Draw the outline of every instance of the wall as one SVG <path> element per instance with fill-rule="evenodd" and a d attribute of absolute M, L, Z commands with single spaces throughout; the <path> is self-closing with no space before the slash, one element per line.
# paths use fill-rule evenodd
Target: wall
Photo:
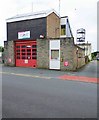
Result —
<path fill-rule="evenodd" d="M 60 53 L 61 51 L 60 55 L 61 59 L 60 57 L 61 63 L 60 61 L 61 70 L 75 70 L 74 61 L 73 51 L 74 47 L 74 39 L 72 38 L 64 38 L 62 39 L 61 37 L 60 41 L 61 39 L 60 43 L 61 41 L 60 45 L 61 43 L 60 47 L 61 47 Z M 68 66 L 64 66 L 65 61 L 66 62 L 68 62 Z"/>
<path fill-rule="evenodd" d="M 54 13 L 50 13 L 52 14 L 48 15 L 47 20 L 47 33 L 46 31 L 47 35 L 47 38 L 59 38 L 60 36 L 60 18 Z"/>
<path fill-rule="evenodd" d="M 75 60 L 74 65 L 75 70 L 76 69 L 80 68 L 85 65 L 85 50 L 75 45 L 74 46 L 73 54 L 74 56 L 74 62 Z"/>
<path fill-rule="evenodd" d="M 61 39 L 61 64 L 60 62 L 61 66 L 61 70 L 68 70 L 72 71 L 70 70 L 74 71 L 79 68 L 80 68 L 85 65 L 85 57 L 84 53 L 85 51 L 81 48 L 75 45 L 74 43 L 74 39 L 72 38 L 67 38 L 65 39 Z M 64 63 L 67 62 L 68 64 L 68 66 L 65 66 Z"/>
<path fill-rule="evenodd" d="M 42 35 L 46 36 L 46 18 L 37 18 L 39 19 L 35 19 L 27 20 L 19 21 L 15 22 L 7 23 L 7 39 L 8 41 L 13 40 L 17 40 L 18 38 L 18 32 L 30 31 L 30 38 L 28 39 L 36 39 L 40 37 L 40 35 L 44 34 Z"/>
<path fill-rule="evenodd" d="M 85 43 L 83 44 L 77 44 L 78 46 L 84 49 L 85 49 L 85 56 L 88 56 L 88 59 L 91 60 L 92 60 L 91 52 L 92 48 L 90 43 Z"/>
<path fill-rule="evenodd" d="M 67 71 L 65 70 L 69 71 L 73 71 L 77 69 L 78 68 L 83 67 L 81 66 L 85 65 L 85 63 L 84 50 L 80 48 L 79 48 L 75 45 L 74 44 L 74 38 L 61 38 L 60 41 L 60 70 Z M 40 68 L 44 68 L 49 69 L 49 41 L 52 40 L 56 40 L 54 39 L 38 39 L 37 42 L 37 67 Z M 68 62 L 68 66 L 64 66 L 65 61 L 66 62 Z M 78 55 L 77 52 L 77 47 L 78 49 Z M 79 53 L 79 58 L 78 56 Z"/>
<path fill-rule="evenodd" d="M 10 42 L 6 42 L 6 44 L 4 46 L 4 64 L 7 65 L 11 66 L 15 66 L 15 59 L 14 55 L 15 57 L 14 50 L 14 41 L 8 41 Z"/>
<path fill-rule="evenodd" d="M 7 39 L 8 41 L 13 40 L 18 40 L 18 32 L 21 32 L 30 31 L 30 38 L 28 38 L 29 40 L 32 39 L 39 39 L 41 34 L 42 35 L 43 35 L 48 38 L 59 38 L 60 36 L 60 19 L 55 13 L 51 13 L 51 14 L 47 16 L 48 17 L 34 19 L 26 20 L 19 21 L 7 23 Z"/>
<path fill-rule="evenodd" d="M 60 42 L 60 70 L 67 71 L 65 70 L 73 71 L 77 69 L 78 68 L 79 68 L 86 64 L 85 63 L 84 50 L 81 48 L 75 45 L 74 44 L 74 38 L 61 38 L 60 40 L 59 38 Z M 51 40 L 55 40 L 55 39 L 37 39 L 37 68 L 44 68 L 49 69 L 49 41 Z M 15 57 L 14 50 L 14 41 L 8 41 L 5 45 L 4 51 L 5 65 L 14 66 L 15 66 L 15 60 L 14 55 Z M 68 62 L 68 66 L 63 65 L 65 64 L 63 63 Z M 56 39 L 57 41 L 58 39 Z"/>
<path fill-rule="evenodd" d="M 49 41 L 45 39 L 37 39 L 37 68 L 44 68 L 48 69 L 49 67 Z"/>

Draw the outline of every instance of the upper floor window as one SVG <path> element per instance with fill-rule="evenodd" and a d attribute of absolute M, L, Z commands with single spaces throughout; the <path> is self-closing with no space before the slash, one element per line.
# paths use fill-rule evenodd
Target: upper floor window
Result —
<path fill-rule="evenodd" d="M 66 35 L 66 25 L 61 25 L 61 35 Z"/>

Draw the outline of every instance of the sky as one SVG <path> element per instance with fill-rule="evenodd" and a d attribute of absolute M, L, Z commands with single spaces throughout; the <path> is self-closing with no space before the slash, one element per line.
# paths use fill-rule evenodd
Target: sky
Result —
<path fill-rule="evenodd" d="M 75 42 L 76 44 L 76 40 L 77 32 L 76 34 L 77 29 L 84 28 L 86 31 L 85 38 L 85 42 L 87 42 L 87 41 L 92 44 L 92 52 L 95 51 L 97 51 L 97 4 L 98 0 L 60 0 L 60 3 L 59 0 L 2 0 L 2 2 L 0 2 L 0 46 L 4 46 L 4 41 L 6 41 L 7 40 L 6 35 L 6 19 L 20 14 L 35 12 L 45 10 L 53 9 L 62 16 L 68 16 L 72 32 L 74 37 Z"/>

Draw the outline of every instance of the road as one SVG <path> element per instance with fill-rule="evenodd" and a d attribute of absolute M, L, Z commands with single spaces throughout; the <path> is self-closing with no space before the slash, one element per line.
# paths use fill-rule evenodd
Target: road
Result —
<path fill-rule="evenodd" d="M 92 62 L 82 69 L 76 72 L 67 72 L 50 70 L 38 69 L 27 68 L 15 67 L 7 67 L 3 66 L 1 71 L 2 75 L 2 117 L 5 118 L 96 118 L 97 116 L 97 84 L 95 83 L 77 81 L 67 80 L 62 80 L 59 76 L 67 75 L 74 76 L 74 75 L 79 76 L 85 76 L 94 78 L 97 77 L 97 68 L 96 70 L 97 63 L 96 61 L 92 61 Z"/>

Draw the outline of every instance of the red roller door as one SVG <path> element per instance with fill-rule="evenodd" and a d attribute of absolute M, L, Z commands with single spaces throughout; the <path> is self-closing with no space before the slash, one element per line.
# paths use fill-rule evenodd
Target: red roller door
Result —
<path fill-rule="evenodd" d="M 35 40 L 31 41 L 17 41 L 15 44 L 15 54 L 16 62 L 16 66 L 31 67 L 36 67 L 37 61 L 37 47 L 36 40 L 34 41 Z"/>

